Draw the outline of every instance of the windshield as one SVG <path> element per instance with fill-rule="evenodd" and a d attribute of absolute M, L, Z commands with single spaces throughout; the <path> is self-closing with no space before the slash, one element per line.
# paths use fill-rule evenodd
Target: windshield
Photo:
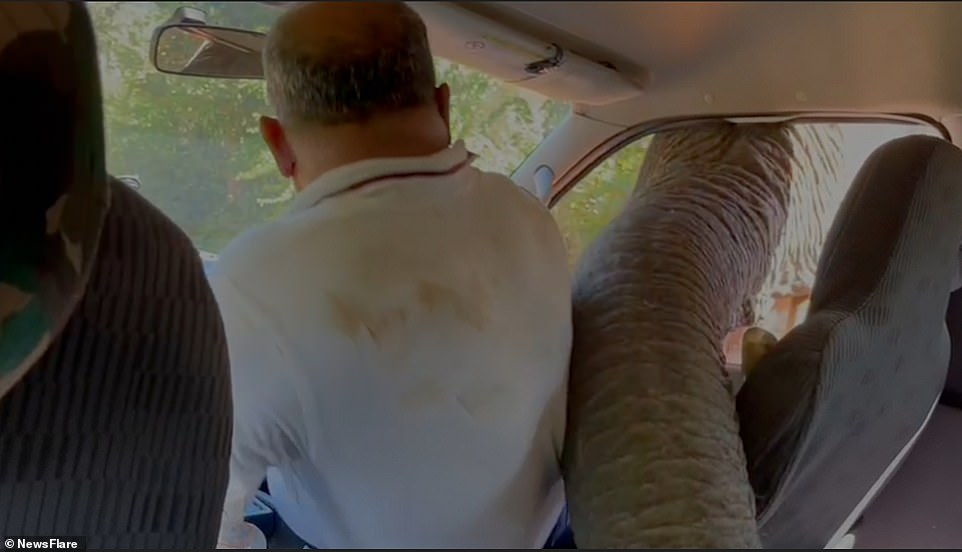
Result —
<path fill-rule="evenodd" d="M 262 81 L 217 79 L 168 75 L 156 71 L 148 61 L 152 31 L 167 20 L 181 4 L 165 2 L 89 2 L 97 36 L 104 93 L 108 169 L 114 176 L 135 175 L 142 181 L 139 191 L 186 231 L 200 250 L 216 253 L 241 231 L 283 213 L 294 194 L 292 186 L 278 174 L 269 153 L 259 136 L 258 116 L 270 113 Z M 464 139 L 469 149 L 480 156 L 475 166 L 509 175 L 567 114 L 569 106 L 499 82 L 483 73 L 437 58 L 438 79 L 451 85 L 452 136 Z M 275 8 L 252 2 L 197 2 L 188 5 L 206 11 L 209 24 L 266 31 L 280 12 Z"/>

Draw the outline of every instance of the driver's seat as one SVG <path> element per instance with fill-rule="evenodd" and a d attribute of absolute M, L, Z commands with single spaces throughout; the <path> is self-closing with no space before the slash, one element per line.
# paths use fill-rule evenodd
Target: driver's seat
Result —
<path fill-rule="evenodd" d="M 231 395 L 226 341 L 215 300 L 205 278 L 199 256 L 186 235 L 133 189 L 105 175 L 101 100 L 93 32 L 84 2 L 0 2 L 0 98 L 7 111 L 0 139 L 0 384 L 0 536 L 85 537 L 87 548 L 137 549 L 141 548 L 214 549 L 227 483 L 231 425 Z"/>

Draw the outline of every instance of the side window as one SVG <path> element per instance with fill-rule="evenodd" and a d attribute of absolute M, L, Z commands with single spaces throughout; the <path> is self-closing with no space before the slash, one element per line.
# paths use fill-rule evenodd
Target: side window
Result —
<path fill-rule="evenodd" d="M 764 312 L 757 312 L 758 324 L 780 337 L 805 319 L 811 289 L 814 284 L 814 265 L 832 221 L 850 184 L 867 157 L 877 148 L 888 141 L 907 135 L 922 134 L 941 137 L 937 129 L 927 125 L 894 122 L 840 123 L 797 123 L 795 130 L 797 136 L 821 135 L 825 138 L 820 150 L 814 149 L 807 153 L 816 168 L 796 170 L 793 188 L 799 191 L 789 208 L 789 222 L 775 256 L 776 262 L 760 294 L 758 303 Z M 639 170 L 646 159 L 647 147 L 653 137 L 649 135 L 621 149 L 595 168 L 563 196 L 553 207 L 553 213 L 568 246 L 570 263 L 575 266 L 586 246 L 617 216 L 635 185 Z M 819 171 L 815 178 L 812 171 Z"/>
<path fill-rule="evenodd" d="M 575 266 L 586 246 L 597 237 L 601 230 L 611 222 L 620 211 L 635 185 L 641 167 L 644 162 L 651 134 L 623 147 L 597 166 L 572 188 L 553 206 L 552 211 L 561 231 L 568 249 L 569 263 Z"/>

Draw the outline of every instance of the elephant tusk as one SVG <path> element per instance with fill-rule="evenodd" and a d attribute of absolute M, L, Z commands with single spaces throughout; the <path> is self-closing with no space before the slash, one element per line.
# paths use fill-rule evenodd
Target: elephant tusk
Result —
<path fill-rule="evenodd" d="M 746 330 L 742 337 L 741 351 L 742 359 L 741 357 L 742 374 L 747 378 L 751 372 L 761 361 L 768 352 L 772 350 L 779 340 L 771 333 L 759 327 L 751 327 Z"/>

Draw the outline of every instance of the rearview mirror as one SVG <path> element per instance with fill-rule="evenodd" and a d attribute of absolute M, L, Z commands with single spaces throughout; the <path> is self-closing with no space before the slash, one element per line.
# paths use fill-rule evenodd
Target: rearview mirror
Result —
<path fill-rule="evenodd" d="M 263 75 L 261 52 L 266 37 L 265 33 L 241 29 L 211 26 L 193 20 L 165 24 L 156 30 L 152 39 L 151 60 L 156 69 L 163 73 L 214 78 L 260 79 Z"/>

